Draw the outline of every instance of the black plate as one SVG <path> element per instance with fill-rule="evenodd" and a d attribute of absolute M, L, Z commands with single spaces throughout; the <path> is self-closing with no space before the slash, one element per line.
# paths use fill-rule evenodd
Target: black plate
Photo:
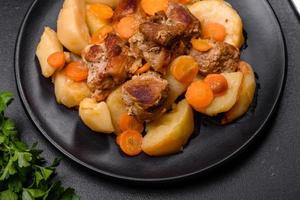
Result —
<path fill-rule="evenodd" d="M 256 136 L 270 117 L 279 99 L 285 78 L 285 46 L 283 36 L 278 22 L 268 2 L 264 0 L 232 0 L 228 1 L 240 12 L 248 37 L 248 48 L 242 52 L 242 59 L 252 64 L 258 76 L 259 89 L 255 108 L 240 120 L 228 126 L 219 126 L 209 121 L 207 126 L 201 126 L 201 131 L 197 130 L 196 136 L 191 140 L 182 153 L 170 156 L 157 158 L 149 157 L 143 154 L 137 157 L 131 158 L 125 156 L 120 153 L 113 137 L 94 133 L 84 126 L 80 120 L 77 111 L 68 109 L 56 103 L 52 84 L 50 80 L 42 77 L 35 55 L 35 50 L 45 25 L 56 28 L 56 19 L 63 2 L 59 0 L 44 1 L 36 0 L 28 11 L 21 28 L 16 47 L 15 60 L 15 67 L 17 83 L 20 95 L 29 116 L 44 136 L 58 149 L 73 160 L 93 170 L 110 176 L 128 180 L 141 181 L 167 181 L 191 176 L 205 171 L 223 162 L 239 152 L 244 147 Z M 201 123 L 198 119 L 197 124 Z"/>

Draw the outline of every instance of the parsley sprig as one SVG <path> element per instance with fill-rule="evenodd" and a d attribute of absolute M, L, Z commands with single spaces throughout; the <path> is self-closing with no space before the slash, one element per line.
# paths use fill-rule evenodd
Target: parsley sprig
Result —
<path fill-rule="evenodd" d="M 15 123 L 4 115 L 6 109 L 13 99 L 12 94 L 7 92 L 0 93 L 0 200 L 16 200 L 20 199 L 25 200 L 77 200 L 80 198 L 75 194 L 74 189 L 70 188 L 66 189 L 62 187 L 61 182 L 53 180 L 55 174 L 55 170 L 61 160 L 57 159 L 54 160 L 51 165 L 47 166 L 45 160 L 41 155 L 42 151 L 37 149 L 37 143 L 29 147 L 21 141 L 17 132 Z"/>

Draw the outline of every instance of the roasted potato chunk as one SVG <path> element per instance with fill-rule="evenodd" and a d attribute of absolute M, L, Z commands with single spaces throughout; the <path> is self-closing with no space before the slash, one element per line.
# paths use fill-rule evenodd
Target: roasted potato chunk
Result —
<path fill-rule="evenodd" d="M 229 111 L 234 105 L 237 102 L 239 90 L 243 79 L 243 73 L 241 72 L 233 72 L 231 73 L 222 73 L 222 74 L 226 79 L 228 83 L 228 88 L 227 92 L 223 95 L 221 96 L 215 97 L 212 103 L 207 107 L 200 110 L 198 111 L 206 115 L 211 116 L 216 116 L 217 114 Z"/>
<path fill-rule="evenodd" d="M 112 124 L 111 116 L 110 112 L 106 103 L 104 102 L 97 103 L 95 99 L 89 98 L 85 98 L 85 99 L 81 101 L 79 108 L 79 114 L 84 124 L 92 130 L 96 132 L 105 133 L 109 133 L 107 134 L 114 132 L 114 128 Z"/>
<path fill-rule="evenodd" d="M 194 128 L 194 124 L 193 111 L 191 107 L 186 100 L 183 100 L 174 106 L 173 110 L 169 113 L 165 114 L 156 120 L 150 123 L 146 127 L 146 131 L 147 133 L 143 140 L 142 146 L 142 150 L 147 154 L 151 156 L 160 156 L 172 154 L 181 151 L 193 132 Z"/>
<path fill-rule="evenodd" d="M 56 69 L 50 66 L 47 61 L 48 57 L 53 53 L 57 52 L 61 52 L 63 51 L 63 47 L 59 41 L 57 37 L 57 35 L 55 31 L 48 27 L 45 27 L 44 31 L 41 37 L 41 39 L 37 47 L 36 54 L 37 57 L 39 61 L 42 73 L 43 76 L 47 78 L 51 76 L 55 73 Z"/>
<path fill-rule="evenodd" d="M 54 85 L 56 98 L 57 102 L 64 105 L 69 108 L 79 106 L 80 102 L 85 98 L 90 97 L 91 93 L 86 83 L 87 82 L 76 82 L 70 79 L 65 75 L 63 71 L 60 71 L 55 74 L 53 78 Z"/>
<path fill-rule="evenodd" d="M 248 63 L 241 61 L 239 65 L 239 69 L 243 74 L 243 79 L 239 93 L 239 96 L 237 101 L 235 105 L 229 111 L 225 113 L 224 117 L 222 120 L 222 124 L 226 124 L 232 122 L 245 114 L 248 110 L 253 100 L 256 88 L 255 76 L 252 68 Z"/>
<path fill-rule="evenodd" d="M 86 18 L 85 13 L 85 0 L 65 0 L 63 7 L 60 12 L 58 17 L 57 24 L 57 34 L 60 41 L 67 49 L 76 54 L 80 55 L 82 51 L 88 44 L 90 40 L 89 30 L 88 29 L 85 18 Z"/>
<path fill-rule="evenodd" d="M 193 15 L 199 19 L 202 25 L 208 22 L 218 23 L 224 26 L 226 30 L 227 35 L 225 39 L 225 43 L 226 42 L 233 45 L 238 48 L 242 46 L 244 42 L 243 29 L 243 24 L 241 18 L 235 9 L 231 7 L 231 5 L 225 1 L 215 0 L 202 0 L 204 1 L 199 1 L 189 6 L 189 9 Z"/>
<path fill-rule="evenodd" d="M 122 87 L 119 87 L 110 94 L 107 99 L 106 102 L 110 111 L 113 125 L 115 129 L 115 132 L 117 135 L 121 133 L 121 131 L 118 124 L 121 116 L 123 113 L 127 113 L 126 105 L 125 105 L 123 100 L 122 97 Z"/>

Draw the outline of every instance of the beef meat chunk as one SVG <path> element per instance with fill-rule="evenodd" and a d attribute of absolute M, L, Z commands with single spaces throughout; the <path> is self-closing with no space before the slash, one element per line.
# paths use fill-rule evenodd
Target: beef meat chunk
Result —
<path fill-rule="evenodd" d="M 105 99 L 110 93 L 114 88 L 120 85 L 125 82 L 128 77 L 127 69 L 131 67 L 134 62 L 133 58 L 128 56 L 128 48 L 120 38 L 114 34 L 109 34 L 105 40 L 105 42 L 101 44 L 93 45 L 88 46 L 84 51 L 82 55 L 83 60 L 88 67 L 89 71 L 87 82 L 89 87 L 93 93 L 93 97 L 100 101 Z"/>
<path fill-rule="evenodd" d="M 156 44 L 155 42 L 145 40 L 144 34 L 138 33 L 129 39 L 130 49 L 130 55 L 137 59 L 141 58 L 145 60 L 154 70 L 163 74 L 165 74 L 167 70 L 167 68 L 171 60 L 171 55 L 170 51 L 166 48 Z"/>
<path fill-rule="evenodd" d="M 194 49 L 190 50 L 190 55 L 195 58 L 199 65 L 199 72 L 203 75 L 207 75 L 212 73 L 233 72 L 237 70 L 239 61 L 240 59 L 240 50 L 235 47 L 227 43 L 221 42 L 209 41 L 209 43 L 212 47 L 211 49 L 206 52 L 201 52 Z"/>
<path fill-rule="evenodd" d="M 123 99 L 127 107 L 129 114 L 136 116 L 140 121 L 150 121 L 154 119 L 159 116 L 166 111 L 166 104 L 168 96 L 168 82 L 160 77 L 160 75 L 154 72 L 149 72 L 139 76 L 135 76 L 132 80 L 128 81 L 123 85 L 122 90 Z"/>
<path fill-rule="evenodd" d="M 146 39 L 154 42 L 160 45 L 164 46 L 168 46 L 172 45 L 174 41 L 175 41 L 179 38 L 191 38 L 200 35 L 201 30 L 201 26 L 199 20 L 192 15 L 186 7 L 180 4 L 174 3 L 170 3 L 166 13 L 162 11 L 157 13 L 141 24 L 139 29 L 141 33 L 145 35 Z"/>

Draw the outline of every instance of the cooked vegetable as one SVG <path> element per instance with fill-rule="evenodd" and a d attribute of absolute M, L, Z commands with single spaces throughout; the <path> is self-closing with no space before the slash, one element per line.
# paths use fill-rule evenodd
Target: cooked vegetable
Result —
<path fill-rule="evenodd" d="M 150 70 L 151 66 L 147 63 L 145 64 L 134 73 L 137 75 L 139 75 L 146 72 Z"/>
<path fill-rule="evenodd" d="M 115 27 L 115 31 L 119 34 L 119 36 L 125 39 L 127 39 L 129 38 L 137 32 L 139 27 L 139 23 L 136 17 L 132 16 L 126 16 L 121 19 L 119 23 L 117 23 Z"/>
<path fill-rule="evenodd" d="M 180 56 L 173 61 L 170 68 L 171 68 L 171 72 L 175 79 L 182 83 L 186 85 L 189 85 L 195 78 L 198 72 L 198 65 L 194 58 L 190 56 Z"/>
<path fill-rule="evenodd" d="M 64 105 L 69 108 L 77 106 L 79 106 L 80 102 L 85 98 L 90 97 L 91 93 L 85 82 L 78 82 L 74 81 L 67 77 L 63 71 L 60 71 L 55 74 L 53 78 L 55 93 L 57 102 Z"/>
<path fill-rule="evenodd" d="M 198 81 L 193 82 L 188 88 L 185 96 L 189 104 L 196 110 L 200 112 L 202 109 L 208 107 L 212 102 L 214 98 L 213 92 L 209 84 L 201 80 L 196 80 Z"/>
<path fill-rule="evenodd" d="M 212 47 L 207 40 L 199 39 L 194 39 L 194 37 L 191 41 L 191 43 L 194 49 L 196 49 L 196 50 L 201 52 L 205 52 L 211 49 Z"/>
<path fill-rule="evenodd" d="M 127 111 L 126 113 L 121 114 L 119 121 L 119 126 L 122 132 L 129 130 L 134 130 L 140 132 L 140 133 L 143 132 L 144 128 L 143 123 L 140 122 L 133 116 L 128 115 Z"/>
<path fill-rule="evenodd" d="M 153 15 L 158 12 L 161 11 L 165 11 L 167 10 L 169 1 L 167 0 L 160 0 L 158 3 L 157 0 L 141 0 L 141 6 L 144 11 L 149 15 Z"/>
<path fill-rule="evenodd" d="M 178 105 L 174 106 L 173 110 L 169 113 L 165 114 L 156 120 L 148 124 L 146 128 L 147 133 L 143 140 L 142 149 L 146 154 L 153 156 L 159 156 L 166 155 L 179 152 L 187 142 L 193 132 L 194 128 L 194 121 L 192 108 L 189 105 L 186 100 L 182 100 Z"/>
<path fill-rule="evenodd" d="M 112 8 L 107 5 L 100 3 L 94 3 L 96 4 L 91 4 L 87 5 L 87 9 L 94 14 L 97 18 L 106 20 L 110 19 L 113 15 L 113 11 Z"/>
<path fill-rule="evenodd" d="M 100 29 L 105 26 L 108 25 L 109 21 L 105 19 L 100 18 L 95 15 L 94 12 L 91 11 L 90 6 L 91 5 L 86 5 L 86 22 L 88 26 L 89 30 L 91 34 L 92 35 Z"/>
<path fill-rule="evenodd" d="M 214 94 L 214 96 L 221 96 L 225 94 L 228 88 L 228 84 L 226 78 L 221 74 L 210 74 L 203 80 L 207 83 L 208 83 L 212 90 Z"/>
<path fill-rule="evenodd" d="M 243 75 L 242 72 L 234 72 L 232 73 L 222 73 L 222 75 L 226 78 L 228 85 L 228 89 L 226 93 L 225 94 L 221 96 L 215 97 L 211 104 L 208 107 L 204 108 L 200 108 L 198 111 L 209 116 L 214 116 L 220 113 L 226 112 L 232 108 L 237 101 L 240 87 L 243 79 Z"/>
<path fill-rule="evenodd" d="M 121 149 L 126 155 L 131 156 L 135 156 L 141 153 L 142 151 L 141 145 L 142 145 L 143 138 L 142 134 L 134 130 L 128 130 L 126 131 L 121 133 L 121 134 L 119 137 L 119 144 Z"/>
<path fill-rule="evenodd" d="M 7 118 L 4 113 L 5 113 L 6 109 L 12 100 L 12 94 L 5 92 L 0 94 L 0 142 L 0 147 L 1 151 L 0 158 L 0 183 L 1 187 L 0 192 L 0 200 L 35 199 L 66 199 L 79 200 L 79 198 L 71 188 L 64 189 L 59 181 L 53 179 L 56 173 L 56 168 L 59 164 L 60 160 L 56 158 L 51 165 L 45 166 L 45 160 L 42 156 L 42 150 L 36 149 L 37 143 L 29 147 L 20 140 L 15 124 L 12 119 Z"/>
<path fill-rule="evenodd" d="M 224 124 L 229 123 L 237 119 L 246 113 L 250 106 L 253 100 L 256 88 L 255 76 L 252 68 L 248 63 L 241 61 L 239 65 L 239 69 L 243 74 L 243 79 L 241 87 L 239 92 L 239 96 L 237 101 L 235 105 L 227 112 L 225 114 L 224 118 L 222 119 L 222 123 Z"/>
<path fill-rule="evenodd" d="M 63 7 L 60 12 L 58 17 L 57 26 L 57 34 L 60 41 L 67 49 L 76 54 L 80 55 L 82 50 L 89 44 L 90 38 L 89 31 L 85 19 L 85 4 L 84 0 L 65 0 Z"/>
<path fill-rule="evenodd" d="M 236 11 L 230 5 L 230 4 L 225 1 L 215 0 L 202 0 L 204 1 L 199 1 L 189 6 L 188 5 L 190 12 L 199 19 L 201 23 L 204 28 L 206 23 L 216 23 L 220 24 L 224 26 L 226 31 L 226 36 L 224 41 L 235 46 L 239 48 L 243 45 L 244 41 L 243 32 L 243 26 L 242 21 L 240 17 Z"/>
<path fill-rule="evenodd" d="M 105 4 L 113 8 L 114 8 L 119 4 L 120 0 L 85 0 L 87 4 L 88 3 L 91 3 L 89 4 L 96 3 L 100 3 Z"/>
<path fill-rule="evenodd" d="M 167 102 L 168 107 L 172 106 L 177 98 L 185 92 L 187 88 L 187 85 L 185 85 L 175 79 L 173 75 L 169 72 L 165 77 L 166 80 L 168 81 L 169 85 L 168 104 Z"/>
<path fill-rule="evenodd" d="M 222 24 L 210 22 L 205 22 L 202 26 L 202 34 L 203 38 L 207 39 L 211 39 L 222 42 L 225 40 L 226 36 L 226 30 L 224 26 Z"/>
<path fill-rule="evenodd" d="M 122 132 L 119 127 L 119 121 L 122 114 L 127 113 L 126 105 L 124 103 L 122 97 L 122 87 L 115 89 L 108 97 L 106 101 L 106 102 L 109 108 L 111 115 L 113 126 L 114 124 L 115 132 L 116 134 L 120 134 Z"/>
<path fill-rule="evenodd" d="M 50 66 L 56 69 L 58 69 L 64 67 L 66 61 L 64 52 L 56 52 L 54 53 L 53 53 L 48 57 L 47 61 Z"/>
<path fill-rule="evenodd" d="M 104 25 L 104 26 L 96 31 L 92 36 L 91 43 L 94 44 L 99 44 L 103 42 L 109 33 L 113 31 L 113 28 L 112 27 L 108 25 Z"/>
<path fill-rule="evenodd" d="M 78 82 L 86 80 L 88 76 L 88 68 L 80 61 L 75 61 L 77 62 L 72 62 L 68 64 L 64 70 L 64 72 L 68 77 L 74 81 L 78 81 Z"/>
<path fill-rule="evenodd" d="M 89 127 L 92 130 L 96 132 L 105 133 L 112 133 L 114 132 L 114 128 L 112 124 L 111 116 L 110 112 L 106 103 L 104 102 L 96 103 L 95 99 L 89 98 L 85 98 L 85 99 L 81 101 L 79 108 L 79 114 L 81 118 L 85 125 Z"/>
<path fill-rule="evenodd" d="M 41 39 L 37 47 L 36 54 L 37 57 L 39 61 L 41 67 L 42 75 L 47 78 L 51 76 L 55 73 L 56 69 L 48 64 L 48 59 L 50 55 L 56 52 L 61 52 L 63 51 L 63 47 L 59 41 L 57 37 L 57 35 L 55 31 L 48 27 L 45 27 L 44 31 L 41 37 Z"/>

